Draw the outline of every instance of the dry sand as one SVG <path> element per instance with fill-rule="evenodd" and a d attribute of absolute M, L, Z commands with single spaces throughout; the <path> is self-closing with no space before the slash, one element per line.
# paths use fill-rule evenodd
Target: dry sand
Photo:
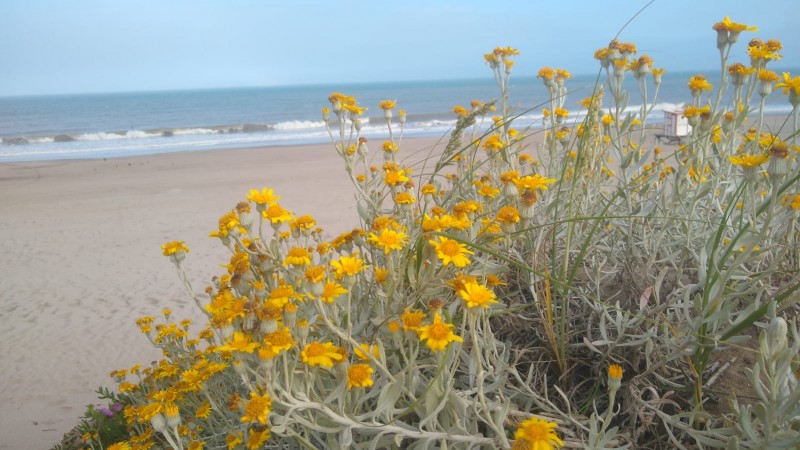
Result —
<path fill-rule="evenodd" d="M 282 197 L 281 205 L 299 214 L 312 214 L 331 237 L 358 225 L 352 187 L 331 144 L 182 153 L 119 159 L 0 164 L 0 399 L 0 450 L 49 449 L 76 423 L 88 404 L 98 403 L 94 390 L 100 386 L 116 387 L 108 372 L 159 359 L 160 355 L 135 327 L 135 319 L 145 315 L 159 315 L 163 307 L 171 308 L 175 319 L 191 318 L 197 322 L 204 318 L 185 292 L 169 259 L 162 256 L 160 246 L 171 240 L 185 240 L 190 249 L 185 265 L 195 290 L 202 291 L 212 277 L 225 271 L 218 266 L 228 258 L 227 250 L 207 234 L 217 227 L 218 217 L 233 208 L 252 188 L 271 187 Z M 425 154 L 437 140 L 419 139 L 405 141 L 404 153 Z M 377 143 L 372 145 L 375 161 L 381 162 Z"/>

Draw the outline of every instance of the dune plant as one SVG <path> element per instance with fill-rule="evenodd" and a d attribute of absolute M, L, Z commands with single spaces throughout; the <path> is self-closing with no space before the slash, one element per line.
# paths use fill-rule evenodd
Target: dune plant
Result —
<path fill-rule="evenodd" d="M 98 405 L 88 405 L 79 424 L 66 434 L 60 443 L 53 448 L 58 450 L 65 449 L 102 449 L 109 448 L 117 442 L 125 440 L 130 437 L 127 422 L 122 412 L 124 407 L 127 403 L 127 398 L 101 387 L 96 391 L 99 399 L 108 401 L 107 406 L 103 407 Z"/>
<path fill-rule="evenodd" d="M 691 448 L 758 447 L 764 441 L 799 446 L 797 408 L 787 401 L 797 395 L 796 330 L 781 320 L 797 302 L 800 193 L 796 138 L 800 77 L 770 73 L 765 64 L 780 58 L 778 41 L 750 41 L 750 65 L 728 63 L 730 48 L 749 27 L 726 19 L 715 25 L 722 70 L 716 90 L 706 76 L 693 76 L 688 87 L 692 100 L 683 113 L 694 129 L 690 139 L 675 149 L 649 146 L 646 119 L 655 104 L 662 72 L 632 44 L 615 40 L 594 54 L 600 65 L 595 89 L 581 101 L 583 120 L 569 118 L 568 70 L 543 68 L 537 74 L 548 89 L 542 131 L 518 129 L 508 98 L 516 48 L 498 47 L 484 57 L 499 87 L 499 98 L 453 108 L 457 121 L 448 144 L 425 155 L 402 155 L 405 113 L 391 100 L 379 103 L 390 139 L 377 145 L 361 135 L 362 106 L 351 96 L 334 92 L 322 113 L 335 149 L 353 183 L 361 227 L 327 241 L 312 217 L 286 211 L 273 189 L 252 190 L 244 201 L 222 216 L 213 234 L 231 253 L 224 272 L 200 295 L 189 283 L 183 268 L 189 248 L 178 240 L 163 247 L 193 299 L 209 320 L 192 338 L 189 321 L 143 317 L 137 325 L 165 357 L 153 366 L 114 372 L 120 390 L 131 401 L 124 411 L 132 435 L 115 448 L 450 448 Z M 707 413 L 715 356 L 734 345 L 760 354 L 751 376 L 759 395 L 733 405 L 726 418 Z M 783 89 L 794 108 L 792 133 L 765 127 L 763 100 L 775 87 Z M 642 107 L 632 112 L 623 80 L 634 76 Z M 748 345 L 745 330 L 770 323 L 758 346 Z M 533 144 L 532 133 L 544 133 L 541 145 Z"/>

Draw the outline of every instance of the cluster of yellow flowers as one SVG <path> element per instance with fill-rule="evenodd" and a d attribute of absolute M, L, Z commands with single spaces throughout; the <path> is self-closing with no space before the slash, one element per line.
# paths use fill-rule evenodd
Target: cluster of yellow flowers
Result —
<path fill-rule="evenodd" d="M 394 120 L 395 100 L 380 101 L 390 138 L 381 145 L 382 165 L 370 161 L 359 118 L 365 110 L 354 97 L 334 92 L 322 112 L 329 133 L 356 190 L 362 226 L 327 240 L 313 217 L 288 211 L 272 189 L 251 190 L 244 201 L 220 217 L 212 236 L 231 252 L 223 271 L 206 290 L 207 300 L 195 295 L 182 271 L 189 248 L 180 240 L 162 246 L 208 319 L 207 327 L 190 339 L 190 321 L 174 323 L 166 310 L 163 324 L 148 316 L 137 320 L 138 327 L 166 357 L 149 367 L 112 372 L 122 392 L 132 400 L 124 412 L 133 432 L 125 448 L 146 449 L 157 445 L 196 449 L 208 445 L 260 449 L 269 438 L 298 439 L 312 446 L 346 446 L 372 439 L 380 446 L 411 440 L 444 440 L 513 449 L 551 449 L 565 446 L 554 422 L 515 407 L 505 385 L 525 382 L 510 363 L 507 345 L 496 338 L 491 315 L 506 314 L 521 295 L 535 270 L 518 267 L 550 251 L 546 242 L 565 243 L 564 267 L 552 267 L 566 275 L 578 251 L 570 247 L 573 229 L 558 228 L 578 217 L 602 216 L 596 205 L 614 177 L 626 192 L 627 214 L 674 188 L 718 194 L 702 184 L 734 166 L 745 168 L 745 182 L 766 183 L 746 175 L 769 160 L 769 178 L 777 180 L 798 164 L 792 145 L 756 126 L 744 133 L 739 132 L 750 109 L 724 111 L 700 98 L 714 87 L 702 74 L 691 78 L 688 86 L 695 101 L 683 111 L 699 137 L 673 155 L 677 163 L 671 166 L 660 148 L 644 149 L 634 135 L 647 113 L 622 117 L 621 108 L 603 110 L 603 88 L 579 103 L 588 111 L 582 124 L 567 127 L 566 82 L 571 76 L 567 70 L 544 67 L 537 73 L 551 94 L 544 112 L 547 154 L 539 160 L 525 154 L 526 134 L 512 127 L 506 89 L 518 50 L 500 46 L 484 56 L 501 88 L 500 116 L 479 124 L 494 109 L 494 102 L 473 101 L 470 108 L 454 107 L 459 122 L 434 171 L 417 174 L 414 166 L 400 159 L 405 112 L 398 111 L 399 130 Z M 650 56 L 636 56 L 636 45 L 615 41 L 594 55 L 607 71 L 612 97 L 618 101 L 625 72 L 632 72 L 640 84 L 649 72 L 658 86 L 663 69 L 653 69 Z M 737 90 L 779 81 L 760 62 L 749 67 L 732 65 L 727 72 Z M 543 293 L 536 303 L 557 357 L 549 283 Z M 748 27 L 726 19 L 714 26 L 725 49 Z M 777 60 L 780 43 L 769 41 L 750 44 L 753 61 Z M 613 363 L 606 374 L 612 398 L 621 386 L 622 366 Z M 800 94 L 800 80 L 785 74 L 779 86 L 795 100 Z M 800 210 L 800 194 L 784 193 L 786 209 Z M 629 237 L 609 220 L 606 224 L 609 236 Z M 521 397 L 538 395 L 526 386 L 513 390 Z M 509 430 L 511 412 L 524 419 Z M 552 218 L 563 205 L 572 216 Z M 526 398 L 521 404 L 546 405 Z M 616 157 L 618 176 L 609 166 Z M 707 157 L 713 144 L 717 158 Z"/>

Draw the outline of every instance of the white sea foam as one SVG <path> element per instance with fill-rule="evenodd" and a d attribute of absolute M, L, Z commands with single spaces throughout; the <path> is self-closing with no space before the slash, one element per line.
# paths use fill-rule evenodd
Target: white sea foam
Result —
<path fill-rule="evenodd" d="M 77 140 L 94 141 L 123 139 L 127 136 L 114 133 L 99 132 L 95 133 L 84 133 L 73 137 Z"/>
<path fill-rule="evenodd" d="M 199 135 L 218 134 L 218 131 L 212 129 L 204 128 L 186 128 L 184 129 L 178 129 L 172 130 L 174 135 Z"/>
<path fill-rule="evenodd" d="M 276 123 L 273 127 L 276 130 L 300 130 L 317 128 L 321 128 L 325 126 L 325 121 L 306 121 L 296 120 L 294 121 L 289 121 Z M 363 119 L 362 124 L 366 122 Z"/>
<path fill-rule="evenodd" d="M 158 136 L 158 134 L 150 133 L 144 131 L 136 130 L 130 130 L 125 133 L 125 138 L 129 139 L 146 138 L 151 137 Z"/>
<path fill-rule="evenodd" d="M 158 134 L 154 134 L 138 130 L 131 130 L 124 133 L 109 133 L 105 132 L 89 133 L 85 133 L 74 136 L 74 140 L 85 141 L 101 141 L 112 140 L 133 139 L 137 139 L 158 136 Z"/>
<path fill-rule="evenodd" d="M 26 139 L 29 141 L 27 142 L 32 143 L 49 143 L 54 142 L 54 138 L 52 137 L 31 137 Z"/>
<path fill-rule="evenodd" d="M 455 120 L 428 120 L 430 121 L 415 122 L 411 122 L 408 126 L 411 128 L 417 128 L 417 127 L 425 129 L 429 128 L 433 128 L 450 127 L 455 126 L 456 122 Z"/>

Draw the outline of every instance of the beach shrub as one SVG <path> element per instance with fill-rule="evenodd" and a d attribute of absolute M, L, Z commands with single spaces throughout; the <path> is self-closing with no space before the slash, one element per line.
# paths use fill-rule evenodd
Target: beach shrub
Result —
<path fill-rule="evenodd" d="M 99 399 L 108 401 L 107 406 L 101 407 L 89 404 L 79 424 L 66 434 L 60 443 L 53 448 L 60 450 L 79 449 L 101 449 L 110 448 L 115 443 L 126 440 L 130 437 L 128 424 L 122 412 L 128 402 L 126 398 L 110 391 L 106 388 L 101 387 L 96 391 Z"/>
<path fill-rule="evenodd" d="M 114 372 L 120 391 L 131 400 L 123 410 L 132 434 L 115 448 L 517 448 L 796 448 L 800 443 L 797 404 L 797 329 L 783 318 L 797 302 L 800 193 L 796 139 L 800 78 L 771 73 L 765 66 L 780 57 L 780 42 L 750 40 L 750 64 L 729 64 L 730 48 L 749 27 L 726 19 L 715 25 L 722 72 L 716 85 L 700 74 L 687 83 L 692 102 L 682 111 L 694 130 L 677 148 L 651 146 L 647 117 L 656 102 L 662 72 L 631 43 L 614 41 L 594 54 L 601 67 L 596 88 L 582 101 L 581 120 L 568 117 L 568 70 L 543 68 L 537 74 L 551 95 L 543 105 L 542 130 L 518 128 L 508 99 L 516 49 L 500 46 L 484 57 L 499 87 L 498 99 L 453 108 L 457 121 L 448 144 L 425 155 L 402 155 L 405 113 L 389 100 L 379 103 L 390 139 L 377 145 L 361 135 L 362 106 L 351 96 L 334 92 L 322 112 L 335 149 L 353 183 L 361 227 L 327 241 L 313 218 L 285 210 L 273 189 L 252 190 L 245 200 L 221 217 L 212 235 L 231 252 L 223 273 L 199 295 L 185 277 L 186 243 L 174 240 L 163 247 L 192 298 L 209 320 L 198 334 L 190 334 L 190 321 L 175 322 L 167 309 L 162 320 L 139 318 L 138 327 L 165 357 L 153 366 Z M 713 385 L 728 369 L 719 356 L 732 349 L 759 355 L 750 376 L 756 395 L 727 403 Z M 782 89 L 793 106 L 792 132 L 768 127 L 763 102 L 775 87 Z M 626 76 L 635 78 L 642 108 L 627 108 L 632 94 L 622 88 Z M 747 339 L 762 330 L 756 345 Z"/>

